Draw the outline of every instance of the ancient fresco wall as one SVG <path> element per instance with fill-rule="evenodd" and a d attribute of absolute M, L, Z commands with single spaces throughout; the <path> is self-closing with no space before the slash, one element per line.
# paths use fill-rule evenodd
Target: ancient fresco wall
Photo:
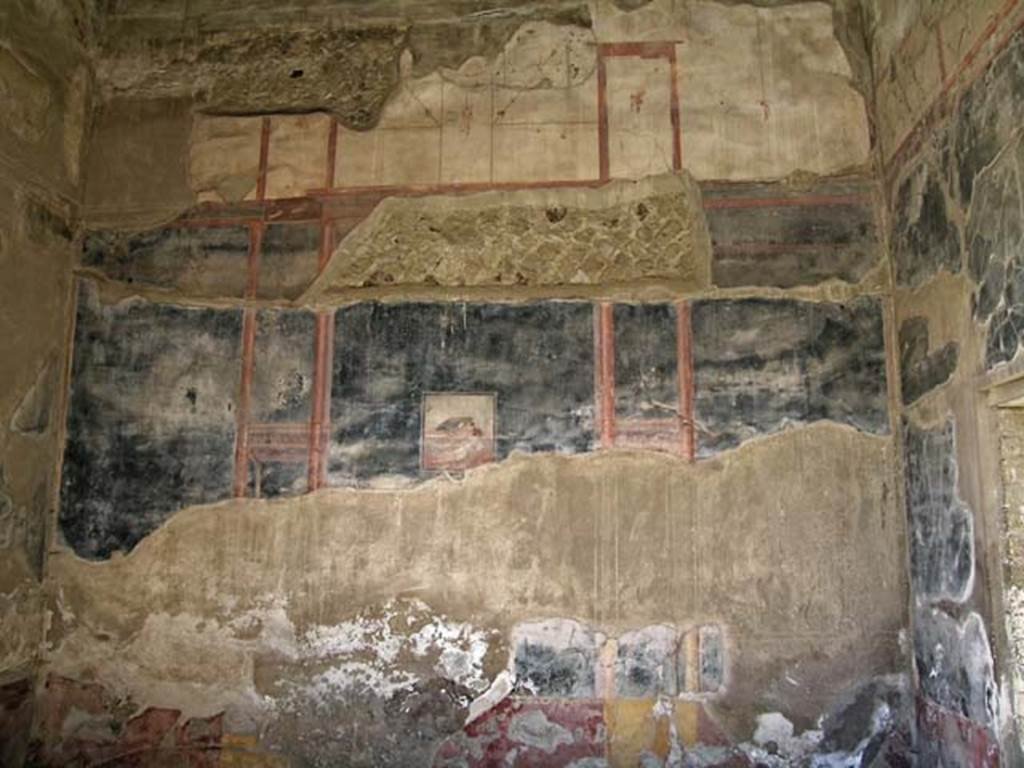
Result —
<path fill-rule="evenodd" d="M 864 103 L 825 3 L 767 7 L 653 1 L 631 11 L 609 2 L 500 20 L 448 19 L 426 26 L 413 10 L 398 36 L 344 34 L 323 44 L 321 56 L 378 56 L 395 70 L 368 76 L 363 102 L 337 94 L 338 62 L 318 67 L 315 36 L 272 58 L 273 77 L 232 86 L 258 71 L 234 52 L 200 55 L 206 44 L 166 37 L 143 12 L 134 21 L 156 53 L 145 61 L 129 42 L 105 41 L 80 260 L 59 517 L 48 569 L 51 587 L 35 759 L 42 764 L 119 761 L 135 755 L 269 765 L 743 765 L 902 759 L 910 741 L 904 517 L 898 505 L 889 306 Z M 201 2 L 191 7 L 225 47 L 240 39 L 229 18 Z M 198 92 L 181 87 L 191 59 Z M 279 68 L 300 85 L 288 96 Z M 108 30 L 129 24 L 115 9 Z"/>
<path fill-rule="evenodd" d="M 1019 160 L 1024 8 L 1011 0 L 1004 2 L 905 4 L 898 8 L 877 3 L 875 24 L 879 141 L 887 187 L 896 320 L 898 324 L 904 443 L 905 495 L 909 524 L 916 666 L 921 696 L 918 709 L 923 756 L 950 765 L 989 765 L 1021 758 L 1012 720 L 1014 664 L 1005 630 L 1001 577 L 1012 572 L 1004 570 L 1004 522 L 996 397 L 987 392 L 1019 371 L 1016 285 L 1022 220 Z"/>
<path fill-rule="evenodd" d="M 59 463 L 63 365 L 68 351 L 65 339 L 68 326 L 81 174 L 80 169 L 90 83 L 85 51 L 92 16 L 88 10 L 74 3 L 41 2 L 4 3 L 0 10 L 0 181 L 0 508 L 0 765 L 20 765 L 25 758 L 32 726 L 37 668 L 45 621 L 43 583 L 48 538 L 57 496 L 54 492 Z"/>

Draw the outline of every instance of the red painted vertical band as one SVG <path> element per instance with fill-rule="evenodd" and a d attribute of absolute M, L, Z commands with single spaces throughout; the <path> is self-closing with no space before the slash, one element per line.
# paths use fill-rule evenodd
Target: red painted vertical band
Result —
<path fill-rule="evenodd" d="M 331 118 L 328 135 L 326 166 L 324 189 L 332 189 L 335 185 L 336 166 L 337 156 L 338 124 L 336 119 Z"/>
<path fill-rule="evenodd" d="M 329 390 L 328 383 L 330 375 L 333 340 L 333 314 L 329 312 L 318 312 L 316 320 L 314 351 L 315 356 L 311 422 L 310 426 L 308 464 L 308 487 L 311 492 L 323 487 L 326 474 L 326 456 L 327 444 L 326 433 L 329 427 Z"/>
<path fill-rule="evenodd" d="M 249 439 L 248 428 L 251 400 L 252 381 L 255 360 L 256 310 L 252 308 L 245 308 L 243 316 L 241 374 L 236 416 L 236 439 L 233 489 L 236 497 L 245 496 L 248 482 L 248 445 Z M 256 297 L 259 285 L 259 266 L 263 235 L 263 223 L 254 222 L 249 225 L 250 232 L 245 299 L 252 299 Z"/>
<path fill-rule="evenodd" d="M 681 452 L 686 459 L 692 461 L 696 455 L 696 431 L 694 417 L 694 383 L 691 314 L 689 302 L 681 301 L 676 304 L 677 324 L 677 367 L 678 373 Z"/>
<path fill-rule="evenodd" d="M 675 45 L 671 45 L 669 49 L 670 77 L 670 118 L 673 134 L 673 170 L 678 171 L 682 170 L 682 143 L 679 86 L 679 78 L 676 49 Z"/>
<path fill-rule="evenodd" d="M 320 250 L 318 260 L 318 273 L 323 271 L 330 259 L 333 248 L 333 222 L 329 220 L 324 220 L 322 224 Z"/>
<path fill-rule="evenodd" d="M 597 98 L 598 106 L 599 178 L 603 181 L 610 179 L 609 142 L 609 121 L 607 99 L 607 70 L 605 57 L 599 46 L 597 54 Z"/>
<path fill-rule="evenodd" d="M 268 167 L 269 143 L 271 125 L 269 116 L 262 119 L 259 156 L 259 160 L 256 195 L 258 200 L 264 200 L 266 197 L 267 173 Z"/>
<path fill-rule="evenodd" d="M 233 493 L 237 497 L 244 497 L 247 491 L 249 468 L 249 421 L 255 357 L 255 343 L 257 320 L 255 308 L 246 308 L 243 313 L 241 374 L 236 416 L 236 442 L 235 447 Z M 250 241 L 246 269 L 247 273 L 245 299 L 252 299 L 258 296 L 260 261 L 264 225 L 262 221 L 250 223 Z M 260 202 L 266 198 L 267 175 L 270 131 L 270 117 L 263 117 L 261 128 L 256 196 Z"/>
<path fill-rule="evenodd" d="M 600 374 L 599 399 L 601 442 L 602 448 L 611 448 L 615 441 L 615 360 L 614 337 L 614 304 L 607 302 L 601 302 L 598 309 L 598 363 Z"/>
<path fill-rule="evenodd" d="M 263 222 L 254 222 L 249 224 L 250 234 L 250 243 L 246 268 L 247 274 L 245 293 L 245 298 L 250 299 L 256 298 L 259 290 L 260 263 L 264 226 Z"/>
<path fill-rule="evenodd" d="M 325 486 L 326 478 L 329 422 L 330 380 L 333 364 L 334 326 L 334 312 L 318 312 L 316 322 L 314 348 L 314 374 L 308 460 L 308 487 L 311 492 Z M 333 223 L 326 219 L 322 222 L 320 250 L 318 262 L 318 272 L 322 272 L 329 261 L 333 245 Z"/>

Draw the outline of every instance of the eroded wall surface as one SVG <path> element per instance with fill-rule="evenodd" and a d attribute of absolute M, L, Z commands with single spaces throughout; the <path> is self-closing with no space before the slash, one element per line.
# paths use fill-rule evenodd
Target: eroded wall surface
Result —
<path fill-rule="evenodd" d="M 521 12 L 514 22 L 425 24 L 413 13 L 402 31 L 333 37 L 319 55 L 379 56 L 395 69 L 367 76 L 366 104 L 336 95 L 339 60 L 319 69 L 314 36 L 288 49 L 288 86 L 230 50 L 214 57 L 208 41 L 237 45 L 229 17 L 208 10 L 213 38 L 168 42 L 138 17 L 154 56 L 105 44 L 81 251 L 57 539 L 49 555 L 49 619 L 35 759 L 52 765 L 169 758 L 200 764 L 331 765 L 787 765 L 813 760 L 825 765 L 906 760 L 911 736 L 905 521 L 895 474 L 900 426 L 893 418 L 893 333 L 864 102 L 825 3 L 764 7 L 657 1 Z"/>
<path fill-rule="evenodd" d="M 916 671 L 921 697 L 918 708 L 923 759 L 953 765 L 1015 764 L 1021 758 L 1013 723 L 1015 660 L 1007 636 L 1002 579 L 1007 576 L 1007 596 L 1015 594 L 1016 571 L 1004 569 L 1004 532 L 1013 520 L 1002 515 L 1003 493 L 996 387 L 1019 372 L 1019 258 L 1021 242 L 1020 145 L 1024 7 L 1012 2 L 876 4 L 875 46 L 879 143 L 889 200 L 889 231 L 899 343 L 906 503 L 909 524 Z"/>
<path fill-rule="evenodd" d="M 60 405 L 69 311 L 81 158 L 91 75 L 84 54 L 91 15 L 85 7 L 55 2 L 6 3 L 0 10 L 0 195 L 0 485 L 0 764 L 19 766 L 26 755 L 34 710 L 34 692 L 44 621 L 43 572 L 49 529 L 56 500 L 54 489 L 59 462 Z"/>

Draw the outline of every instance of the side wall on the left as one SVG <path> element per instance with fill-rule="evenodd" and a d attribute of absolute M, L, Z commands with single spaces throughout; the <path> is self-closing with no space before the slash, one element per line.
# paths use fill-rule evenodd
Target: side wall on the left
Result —
<path fill-rule="evenodd" d="M 90 79 L 84 52 L 91 19 L 87 9 L 51 0 L 0 3 L 0 161 L 0 628 L 0 765 L 20 765 L 24 758 L 33 710 L 34 671 L 43 630 L 42 576 L 59 448 L 59 407 L 71 284 L 70 273 L 79 182 L 79 165 Z"/>

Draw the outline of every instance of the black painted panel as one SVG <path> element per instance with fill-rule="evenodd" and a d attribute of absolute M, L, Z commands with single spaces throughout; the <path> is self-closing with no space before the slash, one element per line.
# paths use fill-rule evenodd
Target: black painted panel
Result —
<path fill-rule="evenodd" d="M 988 71 L 966 90 L 957 105 L 957 113 L 952 123 L 953 139 L 949 148 L 951 163 L 955 166 L 961 202 L 966 206 L 972 201 L 975 180 L 979 173 L 991 163 L 1024 121 L 1024 32 L 1018 31 L 1011 39 L 1005 49 L 990 66 Z"/>
<path fill-rule="evenodd" d="M 387 474 L 419 476 L 420 403 L 425 392 L 492 392 L 497 394 L 497 457 L 502 458 L 514 450 L 577 452 L 588 450 L 593 438 L 593 310 L 590 304 L 549 302 L 523 305 L 443 304 L 361 304 L 337 310 L 331 412 L 333 435 L 329 464 L 330 484 L 339 485 Z"/>
<path fill-rule="evenodd" d="M 615 390 L 615 405 L 618 418 L 665 418 L 675 416 L 678 408 L 677 347 L 677 322 L 675 306 L 666 304 L 638 305 L 619 304 L 614 307 Z"/>
<path fill-rule="evenodd" d="M 952 274 L 960 273 L 962 263 L 959 232 L 938 171 L 927 163 L 923 163 L 900 184 L 894 203 L 891 243 L 897 283 L 904 287 L 917 287 L 944 270 Z"/>
<path fill-rule="evenodd" d="M 99 231 L 88 233 L 84 241 L 82 260 L 83 265 L 97 270 L 114 280 L 156 288 L 181 291 L 191 296 L 219 296 L 242 297 L 247 283 L 247 270 L 250 235 L 246 226 L 219 228 L 161 228 L 138 233 Z"/>
<path fill-rule="evenodd" d="M 240 366 L 241 311 L 235 310 L 190 309 L 134 301 L 113 305 L 101 305 L 89 282 L 83 282 L 78 308 L 59 524 L 65 539 L 79 556 L 103 559 L 115 551 L 128 551 L 174 512 L 186 506 L 226 499 L 231 491 L 236 399 Z"/>
<path fill-rule="evenodd" d="M 885 359 L 882 312 L 878 300 L 864 299 L 845 305 L 782 300 L 744 299 L 695 302 L 692 310 L 695 386 L 695 416 L 698 426 L 698 453 L 703 457 L 735 446 L 747 439 L 781 430 L 788 426 L 828 419 L 880 435 L 888 431 Z"/>
<path fill-rule="evenodd" d="M 967 598 L 974 568 L 973 527 L 971 512 L 960 498 L 957 486 L 958 470 L 953 422 L 949 421 L 938 429 L 922 429 L 908 423 L 904 425 L 906 502 L 908 511 L 912 584 L 916 595 L 931 600 L 962 600 Z"/>
<path fill-rule="evenodd" d="M 261 249 L 258 296 L 262 298 L 297 298 L 317 276 L 320 246 L 320 224 L 269 224 L 264 231 Z"/>
<path fill-rule="evenodd" d="M 940 608 L 917 610 L 914 623 L 914 643 L 915 663 L 922 692 L 930 699 L 950 711 L 981 724 L 990 725 L 994 723 L 998 704 L 998 690 L 995 684 L 991 651 L 984 624 L 979 615 L 971 612 L 961 623 Z"/>
<path fill-rule="evenodd" d="M 250 451 L 257 451 L 249 467 L 249 487 L 251 495 L 266 498 L 301 495 L 307 491 L 308 429 L 312 413 L 312 395 L 314 375 L 314 347 L 316 316 L 313 312 L 297 310 L 262 310 L 257 313 L 250 418 Z M 268 426 L 272 433 L 274 427 L 285 428 L 288 434 L 277 436 L 273 441 L 277 446 L 283 442 L 291 446 L 289 455 L 270 458 L 261 455 L 256 446 L 267 433 Z"/>
<path fill-rule="evenodd" d="M 260 310 L 257 315 L 252 391 L 251 420 L 259 422 L 308 422 L 311 416 L 312 391 L 314 368 L 314 338 L 316 318 L 313 312 L 295 310 Z"/>
<path fill-rule="evenodd" d="M 870 183 L 851 180 L 845 183 L 831 182 L 800 191 L 780 184 L 734 184 L 726 186 L 702 185 L 713 255 L 712 267 L 714 284 L 722 287 L 761 286 L 789 287 L 818 284 L 830 280 L 858 283 L 879 261 L 877 229 L 872 202 L 873 187 Z M 745 204 L 749 199 L 780 199 L 780 204 Z M 826 197 L 850 198 L 840 203 L 821 201 Z"/>

